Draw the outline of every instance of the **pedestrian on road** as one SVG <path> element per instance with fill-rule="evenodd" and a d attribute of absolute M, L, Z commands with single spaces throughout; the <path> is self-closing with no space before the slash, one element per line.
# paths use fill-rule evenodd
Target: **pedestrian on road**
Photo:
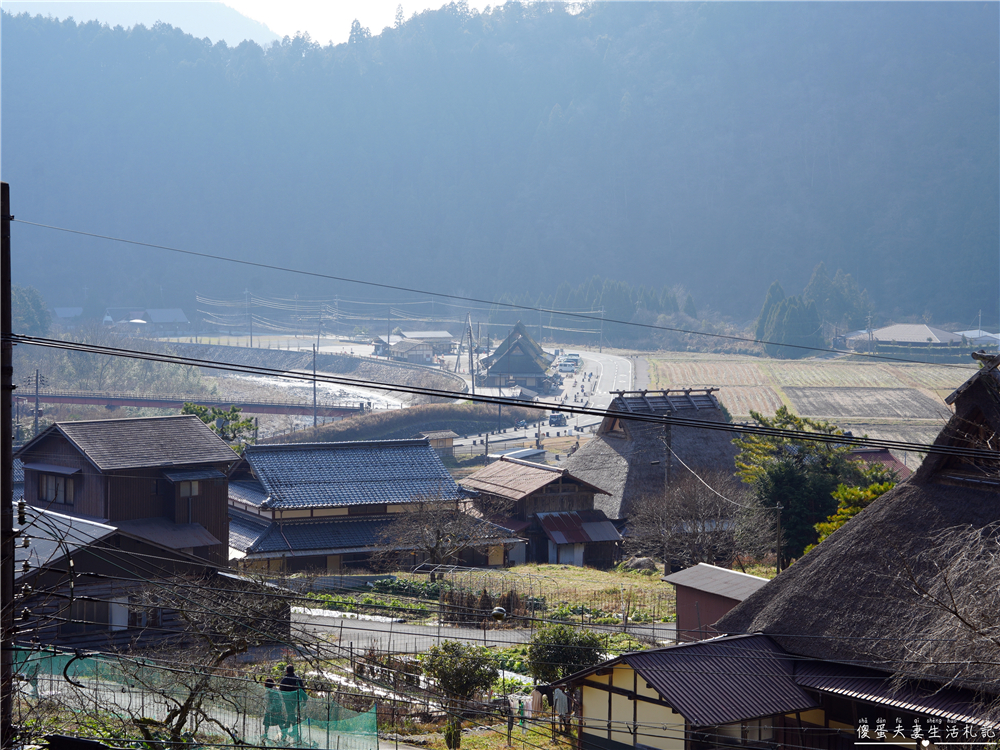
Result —
<path fill-rule="evenodd" d="M 278 688 L 281 693 L 285 711 L 287 725 L 291 728 L 291 733 L 296 736 L 298 732 L 298 726 L 301 720 L 301 710 L 307 697 L 303 680 L 295 674 L 293 665 L 286 665 L 285 674 L 279 682 Z"/>
<path fill-rule="evenodd" d="M 275 726 L 279 727 L 281 734 L 281 739 L 285 738 L 288 726 L 285 712 L 281 697 L 272 678 L 268 677 L 264 682 L 265 692 L 265 706 L 263 720 L 264 738 L 268 739 L 270 727 Z"/>

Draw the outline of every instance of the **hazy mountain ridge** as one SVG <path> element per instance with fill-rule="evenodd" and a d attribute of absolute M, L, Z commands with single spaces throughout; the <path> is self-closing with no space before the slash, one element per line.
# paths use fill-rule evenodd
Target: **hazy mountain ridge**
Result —
<path fill-rule="evenodd" d="M 4 17 L 3 168 L 19 218 L 388 283 L 483 296 L 548 290 L 565 280 L 575 285 L 594 274 L 657 288 L 683 283 L 703 305 L 750 320 L 772 280 L 801 289 L 819 260 L 852 274 L 881 311 L 971 320 L 979 308 L 995 320 L 998 230 L 997 4 L 613 4 L 569 15 L 562 6 L 508 6 L 480 15 L 454 7 L 426 13 L 361 43 L 320 48 L 302 37 L 263 49 L 252 43 L 213 46 L 166 27 L 126 31 L 23 17 Z M 38 286 L 53 304 L 82 304 L 82 288 L 108 302 L 189 300 L 194 291 L 304 290 L 370 296 L 370 291 L 138 250 L 16 226 L 15 281 Z"/>

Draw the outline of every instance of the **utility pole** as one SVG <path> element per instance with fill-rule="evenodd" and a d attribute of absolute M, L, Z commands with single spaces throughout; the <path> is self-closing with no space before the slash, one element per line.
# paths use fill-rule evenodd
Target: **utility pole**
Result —
<path fill-rule="evenodd" d="M 33 437 L 38 436 L 39 422 L 39 411 L 40 407 L 39 394 L 39 384 L 40 378 L 38 369 L 36 369 L 35 378 L 35 401 L 34 414 Z"/>
<path fill-rule="evenodd" d="M 387 361 L 390 357 L 391 337 L 391 307 L 387 309 L 387 330 L 386 349 L 386 353 Z"/>
<path fill-rule="evenodd" d="M 10 207 L 9 184 L 4 182 L 0 184 L 0 307 L 0 376 L 2 380 L 2 393 L 0 397 L 0 418 L 3 434 L 0 444 L 0 640 L 0 732 L 0 749 L 9 750 L 14 747 L 13 705 L 14 569 L 13 486 L 11 471 L 13 459 L 12 427 L 13 369 L 11 261 Z"/>
<path fill-rule="evenodd" d="M 599 352 L 602 353 L 603 351 L 603 326 L 604 308 L 602 307 L 600 311 L 601 317 L 600 331 L 599 338 Z"/>
<path fill-rule="evenodd" d="M 317 398 L 317 360 L 318 344 L 313 347 L 313 428 L 317 427 L 318 423 Z"/>
<path fill-rule="evenodd" d="M 472 385 L 472 395 L 475 396 L 475 379 L 476 375 L 474 367 L 474 355 L 475 345 L 473 341 L 473 335 L 471 321 L 471 313 L 467 313 L 467 331 L 469 339 L 469 372 Z"/>
<path fill-rule="evenodd" d="M 776 531 L 776 571 L 779 575 L 782 570 L 782 559 L 781 536 L 781 511 L 783 507 L 780 503 L 775 506 L 777 516 Z"/>
<path fill-rule="evenodd" d="M 319 319 L 317 331 L 317 344 L 316 342 L 317 349 L 320 345 L 320 342 L 322 329 L 323 315 L 323 303 L 321 300 L 319 303 Z"/>
<path fill-rule="evenodd" d="M 253 346 L 253 327 L 252 312 L 250 304 L 250 293 L 248 289 L 245 289 L 246 301 L 246 313 L 249 325 L 249 345 L 251 349 Z"/>

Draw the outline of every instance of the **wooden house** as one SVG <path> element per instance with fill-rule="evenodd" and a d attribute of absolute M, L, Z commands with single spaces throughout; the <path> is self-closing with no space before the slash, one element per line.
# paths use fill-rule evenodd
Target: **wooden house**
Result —
<path fill-rule="evenodd" d="M 482 358 L 478 364 L 483 374 L 480 378 L 481 384 L 487 387 L 505 388 L 515 385 L 530 389 L 535 392 L 544 392 L 548 390 L 551 382 L 546 373 L 555 357 L 544 351 L 529 335 L 523 324 L 519 320 L 493 353 Z"/>
<path fill-rule="evenodd" d="M 228 533 L 227 499 L 228 493 L 226 473 L 239 456 L 195 415 L 180 416 L 54 423 L 16 452 L 24 467 L 24 497 L 29 504 L 69 515 L 97 520 L 169 548 L 186 552 L 219 565 L 225 565 Z"/>
<path fill-rule="evenodd" d="M 372 558 L 390 546 L 385 534 L 394 520 L 417 504 L 431 500 L 453 503 L 457 511 L 473 495 L 457 485 L 426 439 L 247 446 L 243 460 L 230 475 L 230 556 L 249 569 L 338 572 L 371 565 Z M 469 551 L 462 564 L 500 566 L 506 562 L 505 546 L 520 541 L 484 520 L 479 527 L 482 541 Z"/>
<path fill-rule="evenodd" d="M 52 645 L 111 650 L 158 645 L 168 639 L 183 639 L 184 623 L 175 610 L 143 607 L 141 594 L 146 589 L 180 577 L 203 584 L 216 576 L 215 566 L 204 560 L 103 523 L 29 506 L 23 509 L 24 523 L 18 524 L 28 545 L 15 548 L 15 589 L 23 594 L 18 603 L 17 639 Z"/>
<path fill-rule="evenodd" d="M 433 346 L 429 343 L 417 340 L 404 339 L 392 345 L 390 349 L 390 357 L 394 360 L 407 362 L 413 364 L 429 365 L 433 363 L 434 359 L 434 353 Z"/>
<path fill-rule="evenodd" d="M 460 481 L 462 486 L 478 494 L 472 503 L 478 511 L 495 523 L 527 538 L 527 549 L 511 552 L 511 562 L 561 563 L 605 568 L 613 565 L 618 561 L 621 536 L 603 512 L 594 508 L 595 496 L 607 494 L 604 490 L 574 476 L 567 470 L 504 456 Z"/>
<path fill-rule="evenodd" d="M 568 458 L 566 467 L 574 476 L 606 490 L 607 494 L 596 498 L 594 505 L 612 519 L 626 519 L 631 511 L 633 503 L 645 496 L 661 496 L 670 482 L 692 470 L 735 471 L 736 450 L 729 432 L 685 426 L 672 427 L 629 419 L 629 415 L 652 416 L 673 416 L 712 423 L 729 421 L 714 394 L 717 388 L 650 391 L 626 391 L 616 392 L 596 435 Z"/>

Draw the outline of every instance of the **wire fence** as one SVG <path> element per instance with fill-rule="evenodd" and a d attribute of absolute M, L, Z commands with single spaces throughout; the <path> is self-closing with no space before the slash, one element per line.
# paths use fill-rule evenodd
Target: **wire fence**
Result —
<path fill-rule="evenodd" d="M 188 728 L 195 744 L 228 745 L 269 743 L 289 747 L 331 750 L 378 750 L 377 727 L 378 705 L 346 707 L 336 700 L 337 692 L 282 692 L 268 688 L 244 676 L 202 673 L 111 655 L 76 656 L 15 649 L 14 660 L 21 710 L 27 712 L 42 701 L 78 715 L 88 726 L 105 732 L 135 734 L 139 725 L 162 737 L 171 714 L 189 702 L 192 706 Z M 197 699 L 189 700 L 196 689 Z"/>

